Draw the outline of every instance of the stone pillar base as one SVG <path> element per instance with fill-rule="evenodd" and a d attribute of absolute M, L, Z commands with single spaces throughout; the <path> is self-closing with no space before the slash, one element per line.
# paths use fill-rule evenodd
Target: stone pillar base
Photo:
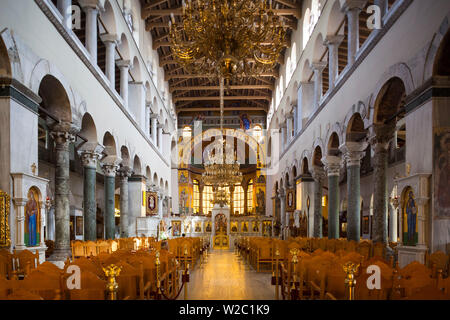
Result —
<path fill-rule="evenodd" d="M 15 249 L 16 253 L 20 253 L 22 251 L 27 250 L 33 253 L 34 254 L 37 250 L 39 254 L 39 264 L 45 262 L 45 252 L 47 249 L 47 248 L 44 244 L 44 246 L 31 247 L 21 246 L 16 246 Z"/>
<path fill-rule="evenodd" d="M 399 246 L 396 248 L 398 253 L 398 258 L 399 266 L 400 268 L 404 268 L 404 267 L 412 262 L 416 261 L 423 264 L 425 263 L 425 255 L 428 249 L 426 246 L 422 245 L 418 245 L 416 246 Z"/>
<path fill-rule="evenodd" d="M 70 260 L 71 256 L 71 250 L 69 249 L 55 249 L 53 253 L 47 260 L 55 264 L 57 264 L 54 262 L 63 262 L 63 263 L 69 258 Z"/>

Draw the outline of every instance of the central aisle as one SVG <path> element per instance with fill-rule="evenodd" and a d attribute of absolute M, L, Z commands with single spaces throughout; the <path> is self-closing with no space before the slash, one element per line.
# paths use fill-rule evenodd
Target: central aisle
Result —
<path fill-rule="evenodd" d="M 212 250 L 208 256 L 207 263 L 196 268 L 191 274 L 188 289 L 188 300 L 274 300 L 274 288 L 271 284 L 271 272 L 258 273 L 251 268 L 231 251 L 225 250 Z M 184 298 L 182 293 L 180 299 Z"/>

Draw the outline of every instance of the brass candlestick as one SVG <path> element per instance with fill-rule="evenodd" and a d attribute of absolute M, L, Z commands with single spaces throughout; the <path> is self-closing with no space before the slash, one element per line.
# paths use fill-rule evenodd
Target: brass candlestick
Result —
<path fill-rule="evenodd" d="M 279 287 L 278 289 L 279 283 L 279 277 L 278 273 L 279 269 L 279 259 L 280 253 L 278 247 L 276 249 L 275 255 L 276 259 L 275 268 L 275 284 L 276 282 L 275 288 L 276 300 L 279 300 Z"/>
<path fill-rule="evenodd" d="M 108 281 L 106 287 L 108 291 L 109 299 L 112 300 L 117 300 L 117 293 L 118 285 L 116 281 L 116 277 L 120 274 L 122 267 L 117 266 L 113 264 L 112 264 L 102 270 L 105 272 L 106 277 L 108 277 Z"/>
<path fill-rule="evenodd" d="M 360 265 L 361 264 L 355 265 L 355 264 L 351 262 L 347 262 L 343 267 L 344 272 L 346 273 L 346 277 L 345 282 L 348 288 L 349 298 L 349 300 L 354 300 L 354 288 L 356 284 L 356 281 L 355 277 Z"/>
<path fill-rule="evenodd" d="M 160 253 L 161 252 L 157 251 L 155 256 L 156 256 L 155 262 L 156 270 L 156 275 L 157 295 L 156 299 L 158 300 L 161 294 L 161 290 L 160 285 L 161 285 L 160 280 Z"/>

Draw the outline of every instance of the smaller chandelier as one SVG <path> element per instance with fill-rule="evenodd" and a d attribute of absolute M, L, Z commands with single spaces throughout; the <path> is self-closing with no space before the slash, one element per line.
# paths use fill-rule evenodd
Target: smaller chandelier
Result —
<path fill-rule="evenodd" d="M 233 148 L 226 144 L 222 137 L 216 144 L 219 146 L 215 148 L 216 154 L 211 149 L 208 153 L 208 160 L 206 160 L 204 165 L 205 171 L 202 175 L 202 180 L 204 184 L 216 187 L 222 187 L 229 186 L 241 183 L 243 177 L 240 171 L 240 164 L 236 159 L 236 154 Z"/>
<path fill-rule="evenodd" d="M 219 189 L 215 194 L 214 200 L 212 200 L 210 201 L 214 204 L 219 204 L 220 207 L 224 207 L 224 206 L 229 204 L 229 199 L 228 201 L 229 196 L 227 192 L 223 189 Z"/>

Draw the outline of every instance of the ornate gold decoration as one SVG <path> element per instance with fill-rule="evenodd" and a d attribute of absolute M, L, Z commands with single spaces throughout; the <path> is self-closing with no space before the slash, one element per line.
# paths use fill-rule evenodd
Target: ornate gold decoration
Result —
<path fill-rule="evenodd" d="M 215 197 L 215 198 L 216 199 L 212 200 L 212 203 L 221 205 L 220 206 L 220 207 L 224 207 L 224 206 L 229 204 L 229 200 L 228 199 L 229 195 L 228 194 L 225 190 L 221 189 L 220 189 L 216 192 Z"/>
<path fill-rule="evenodd" d="M 355 278 L 356 274 L 359 270 L 360 264 L 355 264 L 351 262 L 347 262 L 343 267 L 343 269 L 346 274 L 345 284 L 346 284 L 349 290 L 349 294 L 348 299 L 350 300 L 354 300 L 354 288 L 356 284 L 356 280 Z"/>
<path fill-rule="evenodd" d="M 10 197 L 7 193 L 0 190 L 0 247 L 11 247 L 10 230 L 9 224 L 10 204 Z"/>
<path fill-rule="evenodd" d="M 286 33 L 283 18 L 274 14 L 272 6 L 272 0 L 188 0 L 187 4 L 183 0 L 183 11 L 180 23 L 176 22 L 173 14 L 171 14 L 170 31 L 171 50 L 175 58 L 188 72 L 205 74 L 212 78 L 223 78 L 229 81 L 233 79 L 238 80 L 245 76 L 254 76 L 272 70 L 276 64 L 281 52 L 286 46 L 285 39 Z"/>
<path fill-rule="evenodd" d="M 112 300 L 117 300 L 117 293 L 118 285 L 116 281 L 116 277 L 120 274 L 122 267 L 112 264 L 107 267 L 103 267 L 103 271 L 104 271 L 106 277 L 108 277 L 108 281 L 106 287 L 108 291 L 109 299 Z"/>

